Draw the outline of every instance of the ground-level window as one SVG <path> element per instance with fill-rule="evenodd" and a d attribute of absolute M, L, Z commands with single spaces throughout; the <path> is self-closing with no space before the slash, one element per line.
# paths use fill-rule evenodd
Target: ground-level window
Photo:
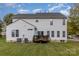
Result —
<path fill-rule="evenodd" d="M 44 32 L 42 30 L 41 33 L 42 37 L 44 34 Z"/>
<path fill-rule="evenodd" d="M 50 31 L 47 31 L 47 36 L 50 37 Z"/>
<path fill-rule="evenodd" d="M 12 37 L 19 37 L 19 30 L 12 30 Z"/>
<path fill-rule="evenodd" d="M 63 33 L 63 37 L 65 37 L 65 31 L 63 31 L 62 35 Z"/>
<path fill-rule="evenodd" d="M 57 37 L 60 37 L 60 31 L 57 31 Z"/>
<path fill-rule="evenodd" d="M 41 36 L 45 35 L 44 34 L 44 31 L 38 31 L 38 35 Z"/>
<path fill-rule="evenodd" d="M 38 31 L 38 35 L 40 35 L 40 31 Z"/>
<path fill-rule="evenodd" d="M 51 36 L 54 37 L 54 31 L 51 31 Z"/>
<path fill-rule="evenodd" d="M 19 30 L 16 30 L 16 37 L 19 37 Z"/>
<path fill-rule="evenodd" d="M 15 37 L 15 31 L 13 29 L 12 33 L 12 37 Z"/>

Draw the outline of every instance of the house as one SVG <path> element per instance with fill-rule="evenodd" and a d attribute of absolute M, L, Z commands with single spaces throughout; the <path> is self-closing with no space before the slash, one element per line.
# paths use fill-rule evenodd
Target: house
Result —
<path fill-rule="evenodd" d="M 62 41 L 67 42 L 67 17 L 60 13 L 38 13 L 34 14 L 16 14 L 12 19 L 12 23 L 6 27 L 6 41 L 9 42 L 15 42 L 20 41 L 24 42 L 24 37 L 26 40 L 27 38 L 29 42 L 32 42 L 33 40 L 34 35 L 44 35 L 42 36 L 48 35 L 49 39 L 52 41 L 58 41 L 58 42 Z"/>

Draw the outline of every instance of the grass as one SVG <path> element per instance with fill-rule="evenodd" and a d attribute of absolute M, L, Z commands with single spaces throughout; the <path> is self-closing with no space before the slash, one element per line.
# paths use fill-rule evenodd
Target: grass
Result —
<path fill-rule="evenodd" d="M 66 43 L 60 43 L 52 42 L 44 44 L 38 43 L 25 43 L 27 44 L 23 43 L 8 43 L 4 41 L 6 40 L 1 38 L 0 41 L 0 56 L 79 56 L 79 42 L 73 42 L 69 41 Z"/>

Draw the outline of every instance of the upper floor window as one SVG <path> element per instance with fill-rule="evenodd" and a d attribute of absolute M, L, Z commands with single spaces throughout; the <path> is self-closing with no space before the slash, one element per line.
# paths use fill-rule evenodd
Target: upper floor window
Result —
<path fill-rule="evenodd" d="M 35 22 L 39 22 L 37 19 Z"/>
<path fill-rule="evenodd" d="M 12 33 L 12 37 L 19 37 L 19 30 L 13 30 Z"/>
<path fill-rule="evenodd" d="M 50 25 L 53 25 L 53 20 L 51 20 L 50 23 Z"/>
<path fill-rule="evenodd" d="M 63 19 L 63 25 L 65 25 L 65 19 Z"/>

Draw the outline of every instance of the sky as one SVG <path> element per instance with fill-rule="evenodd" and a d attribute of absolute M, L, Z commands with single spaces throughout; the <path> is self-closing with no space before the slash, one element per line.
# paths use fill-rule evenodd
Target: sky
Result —
<path fill-rule="evenodd" d="M 67 16 L 69 15 L 69 10 L 75 5 L 71 3 L 72 4 L 68 3 L 0 3 L 0 19 L 2 20 L 5 15 L 10 13 L 17 14 L 24 14 L 35 13 L 39 13 L 52 12 L 59 12 Z"/>

